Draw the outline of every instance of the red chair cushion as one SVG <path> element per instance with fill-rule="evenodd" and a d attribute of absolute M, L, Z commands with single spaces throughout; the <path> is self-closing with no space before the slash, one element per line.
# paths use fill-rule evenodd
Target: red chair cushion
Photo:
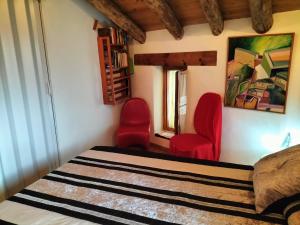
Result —
<path fill-rule="evenodd" d="M 126 147 L 135 145 L 142 146 L 146 147 L 147 149 L 149 142 L 149 127 L 147 126 L 128 126 L 124 127 L 119 127 L 118 131 L 117 132 L 117 142 L 119 147 Z"/>
<path fill-rule="evenodd" d="M 123 126 L 135 126 L 146 125 L 150 125 L 150 112 L 147 104 L 144 99 L 138 98 L 131 98 L 123 105 L 120 118 L 120 125 Z"/>
<path fill-rule="evenodd" d="M 204 137 L 197 134 L 192 134 L 186 133 L 188 134 L 183 134 L 177 135 L 171 138 L 170 141 L 170 150 L 175 156 L 184 157 L 203 159 L 214 160 L 213 145 L 211 141 Z"/>
<path fill-rule="evenodd" d="M 213 144 L 214 160 L 219 160 L 221 148 L 221 142 L 222 120 L 222 106 L 221 95 L 214 93 L 204 93 L 199 100 L 195 111 L 194 118 L 194 126 L 197 134 L 210 140 Z"/>
<path fill-rule="evenodd" d="M 120 125 L 117 131 L 117 144 L 119 147 L 140 146 L 147 148 L 149 147 L 150 127 L 150 112 L 147 103 L 143 99 L 139 98 L 130 98 L 123 106 L 121 112 L 120 121 Z"/>

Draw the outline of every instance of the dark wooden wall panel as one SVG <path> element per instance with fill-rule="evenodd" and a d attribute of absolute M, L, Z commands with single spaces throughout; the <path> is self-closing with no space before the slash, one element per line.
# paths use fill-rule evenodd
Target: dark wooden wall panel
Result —
<path fill-rule="evenodd" d="M 191 52 L 169 53 L 163 53 L 141 54 L 135 54 L 134 57 L 134 64 L 137 65 L 152 65 L 173 67 L 185 65 L 202 66 L 216 66 L 217 64 L 217 51 L 199 51 L 195 52 Z"/>

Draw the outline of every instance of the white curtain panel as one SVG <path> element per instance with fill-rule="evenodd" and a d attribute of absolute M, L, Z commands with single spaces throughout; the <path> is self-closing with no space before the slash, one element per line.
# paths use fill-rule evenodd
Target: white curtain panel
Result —
<path fill-rule="evenodd" d="M 185 132 L 186 116 L 187 98 L 187 70 L 183 70 L 185 71 L 178 71 L 178 115 L 178 132 L 179 134 Z"/>
<path fill-rule="evenodd" d="M 50 170 L 58 166 L 59 162 L 55 132 L 54 119 L 51 102 L 51 93 L 48 84 L 47 70 L 43 45 L 42 33 L 38 1 L 34 0 L 0 0 L 0 126 L 0 200 L 6 198 L 45 174 Z"/>

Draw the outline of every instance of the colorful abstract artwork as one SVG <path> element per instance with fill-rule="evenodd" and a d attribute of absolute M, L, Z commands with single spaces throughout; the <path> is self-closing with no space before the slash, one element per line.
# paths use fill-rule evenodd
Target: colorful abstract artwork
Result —
<path fill-rule="evenodd" d="M 225 106 L 248 109 L 281 113 L 285 113 L 289 75 L 289 70 L 292 52 L 292 47 L 294 35 L 293 33 L 288 33 L 286 34 L 267 35 L 259 36 L 233 37 L 229 38 L 227 69 L 226 74 L 226 85 L 224 101 Z"/>

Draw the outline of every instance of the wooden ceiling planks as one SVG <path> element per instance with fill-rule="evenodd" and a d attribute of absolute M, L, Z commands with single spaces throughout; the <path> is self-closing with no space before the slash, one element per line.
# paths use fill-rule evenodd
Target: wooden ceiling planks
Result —
<path fill-rule="evenodd" d="M 127 15 L 129 15 L 131 19 L 135 21 L 143 30 L 147 31 L 152 30 L 165 29 L 164 25 L 163 25 L 158 17 L 150 10 L 147 7 L 141 0 L 115 0 L 115 1 Z"/>
<path fill-rule="evenodd" d="M 272 3 L 273 9 L 273 13 L 277 12 L 281 12 L 295 10 L 300 9 L 300 1 L 298 0 L 273 0 Z"/>
<path fill-rule="evenodd" d="M 248 0 L 219 0 L 219 3 L 221 10 L 222 11 L 224 20 L 235 19 L 241 18 L 250 17 L 250 13 Z"/>
<path fill-rule="evenodd" d="M 144 3 L 148 8 L 150 10 L 158 17 L 164 26 L 175 39 L 178 40 L 182 39 L 184 33 L 182 25 L 179 22 L 173 10 L 165 0 L 143 0 Z"/>
<path fill-rule="evenodd" d="M 172 1 L 168 1 L 170 6 L 174 11 L 178 19 L 181 23 L 184 26 L 194 24 L 202 23 L 206 23 L 207 22 L 205 18 L 205 16 L 202 10 L 199 0 L 176 0 L 174 1 L 170 0 Z"/>
<path fill-rule="evenodd" d="M 183 30 L 182 26 L 205 23 L 208 22 L 212 32 L 215 35 L 222 33 L 224 26 L 224 20 L 250 17 L 250 10 L 252 17 L 252 27 L 258 33 L 265 33 L 272 27 L 273 21 L 273 13 L 300 9 L 300 0 L 210 0 L 85 0 L 92 4 L 98 11 L 102 13 L 121 28 L 129 33 L 133 38 L 141 43 L 145 42 L 146 36 L 145 31 L 158 30 L 166 28 L 173 35 L 175 39 L 181 39 L 183 35 Z"/>
<path fill-rule="evenodd" d="M 161 22 L 154 13 L 150 11 L 142 1 L 143 0 L 115 0 L 115 1 L 129 17 L 137 23 L 140 27 L 146 31 L 165 29 L 164 25 Z M 174 11 L 178 19 L 183 26 L 202 23 L 208 23 L 202 11 L 201 6 L 199 0 L 168 0 L 169 5 Z M 225 20 L 232 19 L 236 19 L 241 18 L 250 17 L 250 13 L 248 0 L 219 0 L 219 4 Z M 273 13 L 280 12 L 295 10 L 300 9 L 300 0 L 272 0 L 273 9 Z"/>

